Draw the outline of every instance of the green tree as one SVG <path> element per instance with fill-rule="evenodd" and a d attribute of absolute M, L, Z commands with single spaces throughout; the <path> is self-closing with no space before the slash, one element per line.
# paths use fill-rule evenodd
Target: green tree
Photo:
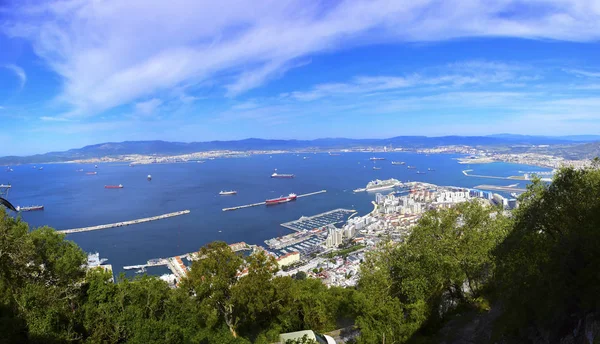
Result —
<path fill-rule="evenodd" d="M 238 283 L 238 274 L 244 260 L 237 254 L 224 242 L 213 242 L 201 248 L 199 252 L 200 259 L 193 262 L 188 278 L 183 281 L 182 286 L 190 291 L 195 297 L 201 312 L 206 316 L 205 325 L 212 328 L 223 322 L 227 325 L 233 337 L 237 337 L 237 327 L 240 316 L 236 312 L 232 288 Z"/>
<path fill-rule="evenodd" d="M 82 292 L 81 288 L 85 274 L 83 267 L 85 255 L 81 249 L 72 242 L 64 240 L 64 236 L 47 227 L 36 229 L 30 232 L 28 226 L 20 220 L 8 216 L 2 207 L 0 214 L 0 307 L 5 328 L 7 336 L 18 338 L 25 334 L 30 342 L 58 342 L 78 340 L 82 339 L 80 319 L 80 308 L 82 300 Z"/>
<path fill-rule="evenodd" d="M 600 265 L 600 181 L 600 171 L 596 168 L 577 169 L 567 168 L 559 171 L 550 185 L 536 180 L 521 197 L 521 206 L 515 214 L 515 228 L 496 251 L 496 263 L 498 267 L 498 294 L 505 306 L 500 331 L 517 336 L 524 336 L 523 330 L 534 328 L 544 338 L 556 338 L 569 329 L 577 327 L 577 323 L 589 313 L 597 310 L 600 306 L 600 275 L 597 270 Z"/>

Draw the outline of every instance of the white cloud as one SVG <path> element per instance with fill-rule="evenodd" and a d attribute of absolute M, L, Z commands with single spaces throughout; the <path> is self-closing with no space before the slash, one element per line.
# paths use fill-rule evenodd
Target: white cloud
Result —
<path fill-rule="evenodd" d="M 567 69 L 569 70 L 564 70 L 566 71 L 576 75 L 581 76 L 595 78 L 600 78 L 600 72 L 593 71 L 595 72 L 578 69 Z"/>
<path fill-rule="evenodd" d="M 6 12 L 12 19 L 4 25 L 9 36 L 29 38 L 35 50 L 64 80 L 64 91 L 59 98 L 74 108 L 67 116 L 94 114 L 113 107 L 151 97 L 158 92 L 184 84 L 195 84 L 214 79 L 232 96 L 260 85 L 295 66 L 294 61 L 315 54 L 357 45 L 385 42 L 411 42 L 434 41 L 466 37 L 513 37 L 576 41 L 594 41 L 600 39 L 600 7 L 594 2 L 552 0 L 526 1 L 502 0 L 491 3 L 483 0 L 457 1 L 420 0 L 409 2 L 397 0 L 322 2 L 260 0 L 240 2 L 235 0 L 213 1 L 186 1 L 108 0 L 104 1 L 56 0 L 34 7 L 17 7 Z M 522 5 L 530 10 L 516 14 Z"/>
<path fill-rule="evenodd" d="M 24 86 L 27 80 L 27 76 L 24 70 L 20 67 L 14 64 L 7 64 L 9 65 L 4 65 L 4 67 L 10 70 L 16 75 L 19 80 L 20 84 L 19 89 L 23 89 Z"/>
<path fill-rule="evenodd" d="M 341 83 L 327 83 L 315 85 L 309 91 L 298 91 L 283 93 L 281 97 L 287 97 L 302 101 L 311 101 L 327 97 L 345 96 L 350 94 L 361 95 L 371 95 L 375 93 L 395 92 L 401 90 L 405 92 L 420 90 L 426 90 L 434 85 L 438 90 L 459 88 L 465 86 L 478 86 L 482 87 L 497 86 L 513 87 L 542 78 L 538 75 L 530 75 L 531 71 L 527 67 L 523 66 L 484 61 L 467 61 L 432 68 L 421 72 L 405 76 L 358 76 L 349 82 Z"/>
<path fill-rule="evenodd" d="M 69 119 L 61 117 L 55 117 L 45 116 L 41 116 L 39 119 L 43 121 L 50 122 L 66 122 L 70 121 Z"/>
<path fill-rule="evenodd" d="M 155 112 L 155 110 L 163 104 L 163 101 L 157 98 L 154 98 L 143 102 L 139 102 L 135 104 L 135 107 L 136 113 L 144 115 L 149 115 Z"/>

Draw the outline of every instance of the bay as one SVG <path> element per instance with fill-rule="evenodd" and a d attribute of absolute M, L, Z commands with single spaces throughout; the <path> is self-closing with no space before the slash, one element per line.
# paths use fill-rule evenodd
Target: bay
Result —
<path fill-rule="evenodd" d="M 45 205 L 44 211 L 22 212 L 20 217 L 34 227 L 47 225 L 57 229 L 67 229 L 125 221 L 188 209 L 190 214 L 163 220 L 123 227 L 67 235 L 87 252 L 100 252 L 118 275 L 123 266 L 145 263 L 148 259 L 178 255 L 194 251 L 207 243 L 217 240 L 264 245 L 264 240 L 291 233 L 281 223 L 339 208 L 355 209 L 362 215 L 371 211 L 375 193 L 353 193 L 353 189 L 365 187 L 370 180 L 394 178 L 404 181 L 422 181 L 440 185 L 471 187 L 482 184 L 505 185 L 519 183 L 519 187 L 524 187 L 526 182 L 520 181 L 476 178 L 465 176 L 461 170 L 472 169 L 474 174 L 501 176 L 519 175 L 519 171 L 549 171 L 549 169 L 525 165 L 501 163 L 466 165 L 459 164 L 455 159 L 463 155 L 441 154 L 430 155 L 400 152 L 382 153 L 342 153 L 338 156 L 331 156 L 326 153 L 310 154 L 282 154 L 208 160 L 204 163 L 189 162 L 185 163 L 138 165 L 132 167 L 122 163 L 99 163 L 96 169 L 93 164 L 52 164 L 11 166 L 14 172 L 0 171 L 0 183 L 13 185 L 8 197 L 13 204 L 22 206 Z M 261 206 L 226 212 L 221 208 L 259 202 L 291 193 L 302 194 L 324 189 L 328 192 L 271 207 Z M 276 168 L 278 173 L 294 173 L 295 179 L 274 179 L 269 177 Z M 220 190 L 237 190 L 239 194 L 232 196 L 218 196 Z M 124 184 L 124 189 L 104 189 L 107 184 Z M 387 160 L 373 162 L 368 159 L 373 156 L 383 157 Z M 392 165 L 390 161 L 405 161 L 406 165 Z M 407 169 L 408 165 L 417 166 L 415 170 Z M 415 174 L 419 169 L 427 174 Z M 148 174 L 152 175 L 151 182 L 146 179 Z M 85 175 L 95 171 L 98 175 Z M 373 166 L 382 167 L 373 171 Z"/>

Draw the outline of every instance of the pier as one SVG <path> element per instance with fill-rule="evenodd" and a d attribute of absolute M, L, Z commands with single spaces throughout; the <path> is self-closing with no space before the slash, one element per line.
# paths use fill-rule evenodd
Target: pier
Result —
<path fill-rule="evenodd" d="M 95 226 L 79 228 L 63 230 L 56 231 L 59 233 L 67 234 L 105 229 L 133 225 L 153 221 L 159 220 L 182 215 L 189 214 L 191 210 L 185 210 L 161 215 L 145 218 L 122 222 L 107 224 Z"/>
<path fill-rule="evenodd" d="M 495 179 L 510 180 L 528 180 L 523 176 L 512 176 L 508 177 L 494 176 L 481 175 L 469 174 L 467 173 L 472 171 L 474 170 L 463 170 L 462 172 L 465 176 L 481 178 Z"/>
<path fill-rule="evenodd" d="M 506 186 L 486 185 L 479 185 L 473 188 L 475 189 L 488 190 L 494 191 L 515 192 L 525 192 L 528 190 L 524 188 L 519 188 L 511 186 Z"/>
<path fill-rule="evenodd" d="M 247 208 L 264 205 L 267 203 L 263 201 L 263 202 L 256 203 L 238 206 L 226 208 L 223 208 L 222 211 L 230 211 Z M 299 195 L 295 196 L 298 198 L 310 196 L 318 194 L 324 193 L 327 191 L 325 190 L 321 190 L 315 192 Z"/>

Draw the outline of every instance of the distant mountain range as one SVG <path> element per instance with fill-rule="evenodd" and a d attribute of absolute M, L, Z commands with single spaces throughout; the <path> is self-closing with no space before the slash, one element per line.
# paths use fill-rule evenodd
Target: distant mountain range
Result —
<path fill-rule="evenodd" d="M 59 162 L 72 160 L 129 154 L 145 154 L 172 155 L 214 150 L 234 150 L 238 151 L 261 150 L 295 150 L 312 148 L 317 149 L 336 149 L 391 145 L 395 147 L 416 148 L 423 148 L 452 145 L 466 145 L 476 147 L 491 147 L 523 145 L 571 145 L 600 141 L 600 135 L 563 136 L 558 137 L 535 136 L 504 134 L 484 136 L 445 136 L 437 137 L 415 136 L 401 136 L 384 139 L 365 139 L 327 138 L 311 140 L 277 140 L 250 138 L 245 140 L 194 142 L 186 143 L 182 142 L 152 141 L 137 141 L 113 142 L 91 145 L 62 152 L 52 152 L 28 156 L 6 156 L 0 158 L 0 165 L 10 165 L 30 163 Z"/>

